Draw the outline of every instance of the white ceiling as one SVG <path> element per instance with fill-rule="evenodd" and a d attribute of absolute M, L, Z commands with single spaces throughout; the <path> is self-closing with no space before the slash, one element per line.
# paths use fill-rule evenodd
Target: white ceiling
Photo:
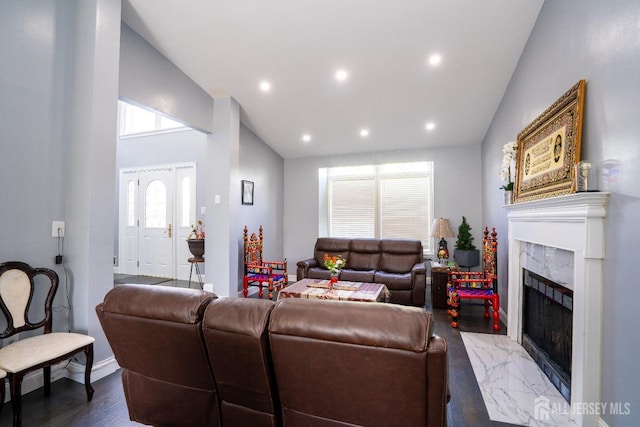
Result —
<path fill-rule="evenodd" d="M 242 122 L 284 158 L 405 149 L 476 145 L 481 143 L 516 66 L 544 0 L 207 0 L 123 0 L 123 20 L 213 97 L 232 95 L 240 103 Z M 333 76 L 340 67 L 348 71 L 348 80 L 339 83 Z M 430 67 L 428 59 L 434 52 L 443 56 L 439 67 Z M 260 92 L 259 83 L 266 79 L 272 83 L 270 93 Z M 358 132 L 366 127 L 371 133 L 363 139 Z M 434 122 L 435 129 L 426 131 L 426 122 Z M 311 134 L 311 142 L 302 142 L 304 133 Z"/>

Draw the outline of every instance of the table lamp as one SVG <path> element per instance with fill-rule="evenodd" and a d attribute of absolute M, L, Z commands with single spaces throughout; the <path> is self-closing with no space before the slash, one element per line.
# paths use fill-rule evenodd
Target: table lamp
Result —
<path fill-rule="evenodd" d="M 449 257 L 449 254 L 447 246 L 446 237 L 453 237 L 455 236 L 452 230 L 450 223 L 448 219 L 440 218 L 436 218 L 433 222 L 431 229 L 431 236 L 433 237 L 440 238 L 437 254 L 440 264 L 444 264 Z"/>

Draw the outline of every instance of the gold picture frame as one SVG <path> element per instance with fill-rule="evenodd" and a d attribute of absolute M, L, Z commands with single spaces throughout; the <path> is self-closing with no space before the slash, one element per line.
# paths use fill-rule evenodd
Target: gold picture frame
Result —
<path fill-rule="evenodd" d="M 514 191 L 514 203 L 534 200 L 558 196 L 575 192 L 575 166 L 580 160 L 581 141 L 585 86 L 585 80 L 580 80 L 523 130 L 517 136 L 516 173 Z"/>

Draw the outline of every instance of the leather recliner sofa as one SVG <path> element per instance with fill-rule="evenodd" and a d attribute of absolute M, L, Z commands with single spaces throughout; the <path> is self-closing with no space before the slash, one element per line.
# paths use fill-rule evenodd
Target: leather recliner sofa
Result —
<path fill-rule="evenodd" d="M 157 426 L 185 425 L 196 426 L 288 426 L 407 425 L 446 426 L 447 384 L 447 347 L 443 338 L 433 335 L 430 314 L 421 309 L 393 304 L 289 299 L 276 302 L 261 299 L 219 298 L 206 291 L 145 285 L 121 285 L 110 291 L 95 310 L 122 371 L 122 380 L 130 417 L 134 421 Z"/>
<path fill-rule="evenodd" d="M 341 272 L 338 280 L 380 283 L 385 284 L 390 292 L 390 302 L 393 303 L 425 307 L 426 279 L 426 267 L 423 261 L 423 248 L 420 240 L 369 239 L 318 238 L 315 244 L 313 258 L 297 262 L 297 279 L 309 278 L 322 279 L 330 279 L 330 273 L 324 265 L 323 257 L 326 253 L 330 256 L 339 255 L 347 260 L 346 266 Z"/>

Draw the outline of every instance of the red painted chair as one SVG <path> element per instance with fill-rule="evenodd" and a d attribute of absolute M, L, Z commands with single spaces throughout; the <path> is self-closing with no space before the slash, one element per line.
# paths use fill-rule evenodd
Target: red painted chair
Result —
<path fill-rule="evenodd" d="M 493 330 L 500 331 L 499 308 L 499 299 L 497 277 L 497 234 L 494 227 L 491 233 L 485 226 L 482 252 L 483 272 L 450 271 L 448 275 L 447 295 L 448 313 L 452 316 L 451 326 L 457 328 L 461 305 L 484 305 L 484 318 L 490 318 L 489 307 L 493 312 Z M 482 303 L 466 302 L 461 300 L 482 300 Z"/>
<path fill-rule="evenodd" d="M 259 286 L 259 290 L 258 297 L 263 298 L 263 287 L 266 283 L 269 290 L 268 297 L 272 299 L 274 290 L 278 291 L 287 286 L 288 282 L 287 273 L 287 261 L 264 261 L 262 256 L 263 252 L 263 229 L 261 225 L 259 228 L 259 237 L 253 232 L 249 238 L 247 226 L 244 226 L 244 270 L 243 293 L 245 299 L 248 295 L 248 286 Z"/>

